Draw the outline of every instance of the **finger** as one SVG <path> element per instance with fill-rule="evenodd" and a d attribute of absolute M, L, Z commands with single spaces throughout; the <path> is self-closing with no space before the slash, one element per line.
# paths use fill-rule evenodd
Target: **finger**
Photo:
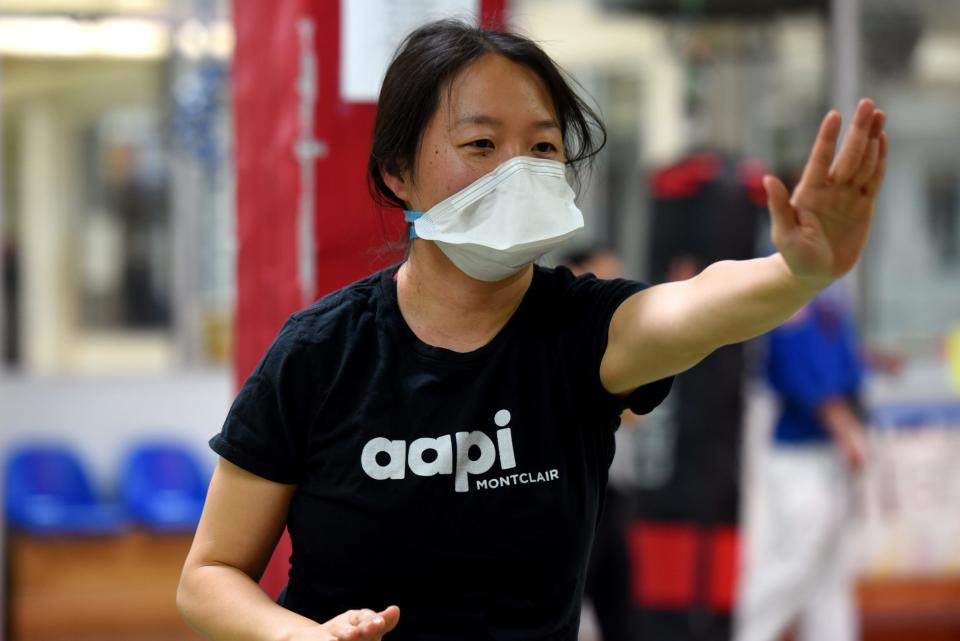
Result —
<path fill-rule="evenodd" d="M 361 624 L 359 628 L 361 635 L 356 641 L 380 641 L 386 632 L 384 628 L 385 626 L 383 618 L 377 615 L 375 617 Z"/>
<path fill-rule="evenodd" d="M 336 638 L 340 641 L 357 641 L 361 638 L 362 632 L 358 627 L 350 623 L 344 623 L 337 627 L 335 631 Z"/>
<path fill-rule="evenodd" d="M 390 606 L 377 614 L 384 619 L 384 633 L 388 632 L 394 629 L 399 621 L 400 615 L 400 609 L 396 606 Z"/>
<path fill-rule="evenodd" d="M 853 180 L 854 185 L 860 187 L 864 186 L 871 180 L 875 173 L 879 161 L 880 141 L 879 137 L 869 139 L 868 146 L 862 163 L 856 175 Z"/>
<path fill-rule="evenodd" d="M 365 640 L 377 638 L 382 634 L 382 629 L 385 623 L 383 617 L 375 611 L 368 609 L 364 609 L 359 612 L 359 621 L 355 624 L 361 634 L 361 638 Z"/>
<path fill-rule="evenodd" d="M 871 139 L 878 138 L 885 126 L 886 120 L 886 115 L 884 111 L 880 110 L 876 110 L 874 113 L 872 124 L 869 135 Z"/>
<path fill-rule="evenodd" d="M 875 110 L 871 126 L 868 146 L 865 155 L 864 160 L 854 179 L 855 185 L 862 187 L 870 181 L 876 171 L 879 161 L 879 157 L 880 137 L 883 132 L 886 120 L 886 114 L 881 110 Z"/>
<path fill-rule="evenodd" d="M 834 182 L 845 183 L 851 180 L 856 173 L 861 163 L 869 141 L 869 135 L 873 125 L 874 103 L 868 99 L 862 99 L 859 104 L 851 127 L 848 132 L 838 155 L 830 171 L 829 176 Z"/>
<path fill-rule="evenodd" d="M 789 200 L 789 193 L 782 181 L 771 175 L 766 175 L 762 181 L 767 194 L 769 208 L 772 220 L 773 230 L 777 232 L 785 232 L 796 226 L 797 222 L 795 211 Z"/>
<path fill-rule="evenodd" d="M 872 177 L 861 189 L 864 194 L 871 197 L 876 195 L 879 191 L 882 185 L 886 170 L 888 151 L 888 138 L 885 132 L 881 132 L 879 139 L 879 146 L 877 166 Z"/>
<path fill-rule="evenodd" d="M 834 157 L 841 124 L 841 115 L 835 111 L 831 111 L 824 117 L 816 140 L 810 154 L 803 176 L 803 180 L 819 184 L 826 182 Z"/>
<path fill-rule="evenodd" d="M 373 610 L 367 608 L 356 611 L 355 616 L 355 620 L 350 622 L 356 625 L 362 623 L 374 617 L 377 613 Z"/>
<path fill-rule="evenodd" d="M 338 640 L 345 641 L 379 641 L 383 635 L 392 630 L 396 625 L 399 619 L 399 608 L 391 606 L 380 613 L 369 610 L 358 611 L 360 618 L 356 625 L 346 625 L 338 631 Z"/>

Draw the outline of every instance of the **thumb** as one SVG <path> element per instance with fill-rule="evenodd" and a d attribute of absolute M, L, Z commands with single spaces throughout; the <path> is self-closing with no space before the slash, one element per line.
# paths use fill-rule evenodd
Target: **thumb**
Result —
<path fill-rule="evenodd" d="M 767 194 L 768 203 L 774 235 L 792 230 L 797 224 L 796 213 L 789 199 L 789 193 L 782 181 L 772 175 L 768 175 L 763 178 L 763 185 Z"/>
<path fill-rule="evenodd" d="M 385 621 L 385 626 L 383 632 L 386 633 L 394 629 L 399 621 L 400 613 L 399 607 L 395 606 L 390 606 L 378 613 Z"/>

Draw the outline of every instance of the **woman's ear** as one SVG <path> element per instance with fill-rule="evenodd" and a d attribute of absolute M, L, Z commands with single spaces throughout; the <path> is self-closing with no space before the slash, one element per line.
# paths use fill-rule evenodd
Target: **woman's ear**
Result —
<path fill-rule="evenodd" d="M 381 175 L 385 185 L 401 200 L 405 203 L 409 203 L 411 194 L 410 191 L 410 181 L 407 172 L 397 173 L 388 172 L 381 164 L 380 169 Z"/>

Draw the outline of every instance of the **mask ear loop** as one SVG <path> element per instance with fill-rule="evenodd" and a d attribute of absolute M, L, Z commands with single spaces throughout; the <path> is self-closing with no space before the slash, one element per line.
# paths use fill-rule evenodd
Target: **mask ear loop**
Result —
<path fill-rule="evenodd" d="M 409 232 L 409 238 L 414 239 L 418 238 L 414 225 L 415 221 L 423 216 L 423 212 L 419 212 L 410 210 L 403 210 L 404 216 L 406 221 L 410 223 Z"/>

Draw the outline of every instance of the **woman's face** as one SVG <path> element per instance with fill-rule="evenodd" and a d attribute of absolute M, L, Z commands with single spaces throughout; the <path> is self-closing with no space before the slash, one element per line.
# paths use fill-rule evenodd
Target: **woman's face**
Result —
<path fill-rule="evenodd" d="M 515 156 L 524 155 L 563 161 L 562 135 L 553 103 L 545 84 L 533 70 L 495 54 L 486 54 L 469 65 L 452 80 L 449 90 L 442 89 L 437 110 L 426 127 L 412 172 L 406 171 L 401 177 L 385 176 L 386 184 L 414 211 L 425 211 Z"/>

